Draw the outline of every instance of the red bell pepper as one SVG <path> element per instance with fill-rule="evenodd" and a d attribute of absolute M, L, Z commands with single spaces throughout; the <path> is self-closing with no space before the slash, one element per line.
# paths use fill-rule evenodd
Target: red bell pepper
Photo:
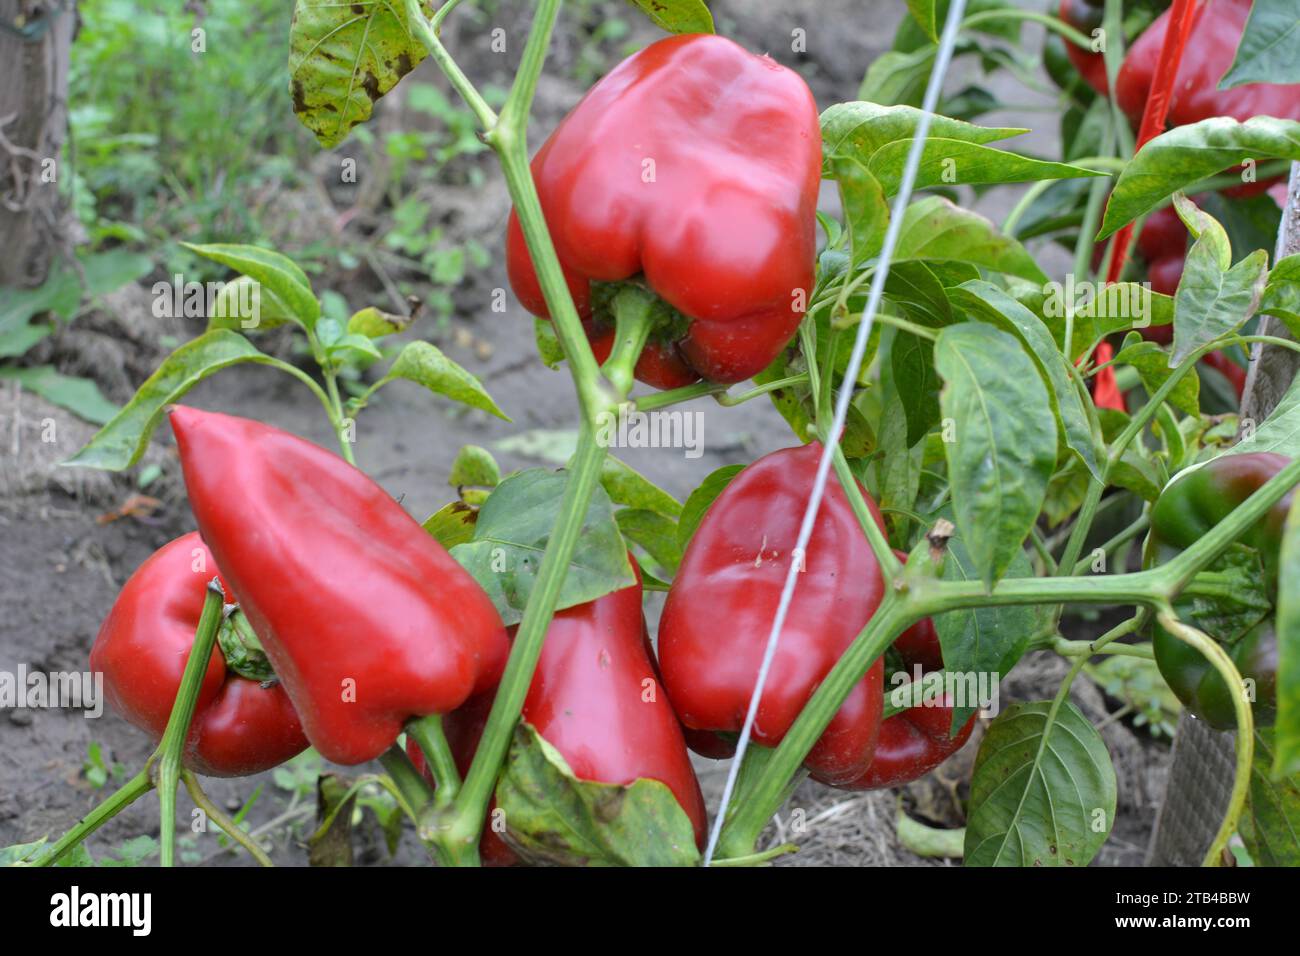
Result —
<path fill-rule="evenodd" d="M 1167 114 L 1169 127 L 1191 124 L 1213 116 L 1226 116 L 1242 121 L 1261 115 L 1300 121 L 1300 85 L 1253 83 L 1219 91 L 1218 82 L 1231 66 L 1251 7 L 1251 0 L 1215 0 L 1199 5 L 1192 15 L 1193 23 L 1177 74 Z M 1117 78 L 1116 101 L 1135 123 L 1139 122 L 1154 83 L 1161 48 L 1173 11 L 1165 11 L 1130 47 Z M 1267 190 L 1274 180 L 1265 180 L 1226 191 L 1233 195 L 1248 195 Z"/>
<path fill-rule="evenodd" d="M 656 332 L 655 348 L 637 367 L 638 378 L 656 384 L 704 379 L 720 382 L 739 382 L 761 371 L 776 357 L 798 327 L 814 283 L 815 217 L 822 159 L 818 110 L 809 88 L 796 73 L 715 35 L 682 35 L 659 40 L 627 59 L 596 84 L 542 145 L 531 166 L 546 221 L 580 316 L 608 326 L 608 316 L 593 315 L 592 282 L 618 282 L 640 276 L 682 319 Z M 526 309 L 539 317 L 549 315 L 516 215 L 512 212 L 507 233 L 507 268 L 512 287 Z"/>
<path fill-rule="evenodd" d="M 639 778 L 655 779 L 667 785 L 694 825 L 697 844 L 702 847 L 708 825 L 703 800 L 678 721 L 659 679 L 646 643 L 639 571 L 638 583 L 582 605 L 558 611 L 549 626 L 521 717 L 561 753 L 578 779 L 628 785 Z M 461 773 L 466 774 L 491 709 L 492 694 L 485 694 L 475 698 L 443 720 L 448 741 Z M 500 865 L 516 861 L 513 852 L 490 827 L 485 827 L 479 850 L 485 863 Z M 418 748 L 408 741 L 408 753 L 418 757 Z M 416 765 L 424 767 L 422 755 Z"/>
<path fill-rule="evenodd" d="M 293 435 L 254 421 L 177 406 L 170 411 L 191 506 L 203 536 L 230 583 L 301 718 L 309 741 L 330 761 L 353 765 L 375 758 L 395 741 L 406 719 L 450 711 L 498 682 L 508 649 L 507 635 L 495 607 L 475 580 L 378 485 L 343 459 Z"/>
<path fill-rule="evenodd" d="M 959 750 L 969 738 L 974 726 L 975 714 L 971 716 L 954 738 L 949 735 L 953 709 L 949 700 L 921 704 L 886 719 L 883 723 L 873 759 L 866 772 L 856 780 L 840 785 L 840 789 L 855 791 L 881 789 L 900 786 L 924 776 Z M 893 652 L 905 670 L 910 671 L 914 665 L 920 665 L 923 674 L 939 670 L 943 665 L 940 642 L 931 619 L 924 619 L 903 633 L 893 644 Z"/>
<path fill-rule="evenodd" d="M 734 733 L 742 728 L 822 449 L 815 443 L 768 454 L 742 470 L 713 502 L 687 548 L 668 595 L 659 630 L 660 663 L 668 693 L 684 725 L 698 731 Z M 752 739 L 769 747 L 778 744 L 814 691 L 881 604 L 884 578 L 840 484 L 830 481 L 816 521 L 792 603 L 760 703 Z M 834 784 L 851 782 L 867 770 L 875 750 L 883 706 L 883 662 L 877 661 L 850 694 L 804 762 L 818 781 Z M 884 525 L 870 496 L 866 499 L 877 524 Z"/>
<path fill-rule="evenodd" d="M 1108 94 L 1108 81 L 1103 53 L 1086 50 L 1067 40 L 1065 44 L 1066 55 L 1087 84 L 1103 96 Z M 1058 11 L 1059 19 L 1090 38 L 1092 31 L 1101 27 L 1104 13 L 1102 6 L 1085 0 L 1061 0 Z"/>
<path fill-rule="evenodd" d="M 127 581 L 101 627 L 90 652 L 90 670 L 104 675 L 104 686 L 110 705 L 131 723 L 160 741 L 168 722 L 193 642 L 210 580 L 220 576 L 216 564 L 197 532 L 191 532 L 165 545 L 148 558 Z M 242 776 L 270 769 L 298 754 L 309 745 L 285 689 L 277 684 L 268 686 L 230 670 L 219 648 L 208 661 L 183 754 L 183 764 L 199 773 L 216 776 Z M 222 582 L 227 601 L 233 600 L 230 589 Z"/>

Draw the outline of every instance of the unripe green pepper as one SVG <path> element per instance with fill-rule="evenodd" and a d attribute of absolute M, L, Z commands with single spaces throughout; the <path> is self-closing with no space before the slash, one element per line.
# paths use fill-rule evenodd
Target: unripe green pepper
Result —
<path fill-rule="evenodd" d="M 1290 459 L 1272 452 L 1221 456 L 1180 477 L 1166 487 L 1152 508 L 1150 533 L 1143 553 L 1146 566 L 1161 565 L 1200 539 L 1285 466 Z M 1165 681 L 1189 710 L 1220 730 L 1236 726 L 1231 693 L 1210 663 L 1194 649 L 1157 625 L 1153 634 L 1154 657 Z M 1243 678 L 1253 683 L 1256 723 L 1266 727 L 1273 719 L 1277 663 L 1277 642 L 1271 614 L 1239 633 L 1206 633 L 1224 646 Z M 1279 548 L 1292 497 L 1292 490 L 1237 539 L 1259 553 L 1264 594 L 1275 608 L 1277 599 Z M 1185 595 L 1174 604 L 1180 619 L 1191 622 L 1192 600 Z"/>

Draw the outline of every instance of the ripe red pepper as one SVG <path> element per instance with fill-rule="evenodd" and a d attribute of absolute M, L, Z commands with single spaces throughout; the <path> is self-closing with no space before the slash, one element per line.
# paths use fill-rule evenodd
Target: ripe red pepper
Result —
<path fill-rule="evenodd" d="M 796 73 L 715 35 L 682 35 L 659 40 L 627 59 L 596 84 L 568 115 L 536 154 L 531 166 L 544 214 L 570 289 L 582 318 L 593 319 L 592 282 L 618 282 L 638 276 L 683 317 L 652 340 L 655 350 L 637 366 L 637 377 L 652 384 L 706 379 L 726 383 L 745 380 L 767 367 L 793 335 L 805 310 L 814 280 L 815 216 L 822 158 L 818 110 L 809 88 Z M 516 216 L 512 211 L 507 233 L 507 267 L 512 287 L 526 309 L 543 318 L 549 314 Z"/>
<path fill-rule="evenodd" d="M 1122 412 L 1127 410 L 1123 394 L 1119 386 L 1113 366 L 1107 366 L 1095 374 L 1093 384 L 1093 399 L 1096 407 L 1117 410 Z M 1094 351 L 1094 361 L 1098 364 L 1104 364 L 1112 360 L 1114 356 L 1113 348 L 1109 342 L 1102 341 Z"/>
<path fill-rule="evenodd" d="M 355 467 L 313 444 L 259 422 L 177 406 L 170 412 L 191 505 L 202 535 L 230 583 L 301 718 L 309 741 L 328 759 L 344 765 L 373 760 L 395 741 L 407 718 L 452 711 L 472 695 L 496 685 L 509 647 L 499 613 L 474 579 L 380 487 Z"/>
<path fill-rule="evenodd" d="M 1269 452 L 1220 456 L 1171 483 L 1162 492 L 1151 511 L 1151 530 L 1143 552 L 1146 565 L 1162 564 L 1206 534 L 1290 461 L 1286 457 Z M 1194 649 L 1156 625 L 1152 633 L 1156 663 L 1169 686 L 1192 713 L 1219 729 L 1233 728 L 1236 722 L 1231 695 L 1215 669 Z M 1210 633 L 1211 637 L 1224 644 L 1242 676 L 1254 681 L 1256 723 L 1269 724 L 1275 700 L 1278 648 L 1271 616 L 1241 635 Z M 1295 491 L 1291 491 L 1237 540 L 1259 551 L 1264 589 L 1275 606 L 1279 582 L 1279 549 L 1284 526 Z M 1174 606 L 1180 617 L 1187 621 L 1190 601 L 1181 598 Z"/>
<path fill-rule="evenodd" d="M 1254 83 L 1219 91 L 1218 82 L 1232 64 L 1251 6 L 1251 0 L 1216 0 L 1202 4 L 1194 11 L 1191 32 L 1183 53 L 1166 119 L 1170 127 L 1192 124 L 1213 116 L 1226 116 L 1242 121 L 1261 115 L 1300 121 L 1300 85 Z M 1139 122 L 1154 81 L 1159 55 L 1172 11 L 1165 11 L 1130 47 L 1117 78 L 1116 101 L 1135 123 Z M 1263 181 L 1230 191 L 1235 196 L 1267 190 L 1272 181 Z"/>
<path fill-rule="evenodd" d="M 146 560 L 127 581 L 101 627 L 90 653 L 90 670 L 102 673 L 109 704 L 131 723 L 160 741 L 168 722 L 194 640 L 210 580 L 220 576 L 215 561 L 196 531 L 169 542 Z M 183 757 L 184 765 L 199 773 L 215 776 L 243 776 L 273 768 L 306 749 L 308 743 L 288 696 L 280 685 L 267 686 L 229 670 L 221 650 L 215 647 L 200 688 Z M 222 581 L 228 602 L 232 596 Z"/>
<path fill-rule="evenodd" d="M 901 786 L 924 776 L 959 750 L 969 738 L 974 726 L 975 714 L 971 716 L 955 737 L 949 737 L 953 709 L 949 701 L 914 706 L 883 721 L 873 760 L 866 772 L 854 781 L 840 785 L 840 789 L 855 791 L 880 789 Z M 901 668 L 911 673 L 913 665 L 920 665 L 923 674 L 943 669 L 940 641 L 931 620 L 924 619 L 903 633 L 893 644 L 894 656 Z"/>
<path fill-rule="evenodd" d="M 679 724 L 647 650 L 639 571 L 637 584 L 606 595 L 592 602 L 559 611 L 552 618 L 521 716 L 561 753 L 578 779 L 628 785 L 639 778 L 655 779 L 667 785 L 694 825 L 697 844 L 702 847 L 708 825 L 703 799 Z M 443 719 L 445 732 L 461 773 L 466 774 L 490 711 L 493 695 L 485 693 Z M 485 862 L 499 865 L 514 862 L 514 853 L 490 827 L 485 827 L 479 850 Z M 408 742 L 408 751 L 414 758 L 419 750 Z"/>
<path fill-rule="evenodd" d="M 1108 94 L 1108 82 L 1103 54 L 1083 49 L 1067 39 L 1064 45 L 1067 56 L 1086 83 L 1103 96 Z M 1101 5 L 1092 3 L 1087 0 L 1061 0 L 1058 12 L 1059 19 L 1087 36 L 1091 36 L 1094 29 L 1101 28 L 1104 10 Z"/>
<path fill-rule="evenodd" d="M 659 630 L 660 664 L 671 701 L 686 728 L 734 734 L 742 728 L 822 449 L 815 443 L 768 454 L 742 470 L 713 502 L 687 548 L 668 595 Z M 815 690 L 879 606 L 884 590 L 880 568 L 841 486 L 833 480 L 827 486 L 789 612 L 765 686 L 752 738 L 767 747 L 778 744 Z M 874 753 L 883 709 L 883 662 L 878 660 L 857 684 L 804 762 L 817 780 L 835 785 L 850 782 L 865 773 Z M 878 524 L 884 525 L 870 496 L 866 500 Z"/>

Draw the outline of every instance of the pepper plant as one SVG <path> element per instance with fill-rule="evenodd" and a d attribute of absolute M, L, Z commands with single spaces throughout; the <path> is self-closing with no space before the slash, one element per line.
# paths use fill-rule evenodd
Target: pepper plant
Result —
<path fill-rule="evenodd" d="M 245 625 L 219 628 L 215 588 L 205 602 L 168 722 L 136 720 L 162 737 L 159 759 L 51 848 L 33 846 L 27 857 L 50 864 L 152 784 L 164 799 L 164 862 L 170 862 L 169 815 L 187 739 L 209 719 L 199 692 L 203 661 L 269 666 L 313 746 L 345 765 L 381 759 L 388 786 L 439 863 L 756 864 L 794 848 L 758 849 L 762 832 L 803 774 L 848 791 L 901 785 L 927 772 L 965 743 L 983 701 L 960 693 L 963 680 L 1002 677 L 1029 650 L 1061 653 L 1072 665 L 1052 700 L 1011 704 L 987 723 L 972 774 L 964 854 L 967 865 L 1087 865 L 1114 824 L 1117 780 L 1100 733 L 1068 698 L 1073 681 L 1099 655 L 1154 661 L 1193 713 L 1237 730 L 1233 799 L 1205 862 L 1215 864 L 1247 811 L 1252 852 L 1298 858 L 1258 803 L 1294 787 L 1300 764 L 1300 638 L 1294 584 L 1300 529 L 1289 495 L 1300 478 L 1300 384 L 1265 422 L 1233 422 L 1201 412 L 1198 362 L 1227 346 L 1300 347 L 1247 326 L 1260 313 L 1300 330 L 1299 260 L 1245 248 L 1194 196 L 1230 184 L 1241 161 L 1300 163 L 1300 121 L 1215 115 L 1159 133 L 1169 97 L 1155 91 L 1137 127 L 1104 95 L 1086 107 L 1092 150 L 1073 139 L 1061 163 L 994 147 L 1022 132 L 866 98 L 817 110 L 799 76 L 718 36 L 701 0 L 637 3 L 668 34 L 610 71 L 528 160 L 527 122 L 561 2 L 538 0 L 514 82 L 499 111 L 490 106 L 439 36 L 460 3 L 341 4 L 298 0 L 290 49 L 294 109 L 326 148 L 338 143 L 426 56 L 439 66 L 499 160 L 514 208 L 505 239 L 511 286 L 530 313 L 542 359 L 567 368 L 576 398 L 577 448 L 564 470 L 502 474 L 488 451 L 466 447 L 452 466 L 460 497 L 419 525 L 353 464 L 354 419 L 382 387 L 400 379 L 504 418 L 482 383 L 426 342 L 411 342 L 365 392 L 345 402 L 336 381 L 343 363 L 406 324 L 372 307 L 343 324 L 325 319 L 307 278 L 285 255 L 246 246 L 193 246 L 239 274 L 204 335 L 180 348 L 70 464 L 123 470 L 138 460 L 165 410 L 199 380 L 237 362 L 263 363 L 294 375 L 319 398 L 339 439 L 340 458 L 260 423 L 177 407 L 170 415 L 199 532 Z M 723 406 L 769 399 L 792 431 L 791 448 L 710 474 L 682 504 L 609 454 L 608 422 L 710 396 Z M 998 57 L 987 36 L 1032 18 L 1091 56 L 1081 24 L 990 3 L 937 20 L 934 0 L 915 0 L 893 51 L 940 80 L 953 49 Z M 1172 294 L 1155 293 L 1127 259 L 1130 227 L 1170 202 L 1192 241 Z M 706 845 L 706 816 L 685 751 L 741 760 Z M 298 327 L 321 369 L 320 380 L 257 349 L 252 333 L 283 322 Z M 1002 228 L 953 201 L 956 187 L 1030 183 Z M 1129 36 L 1154 18 L 1107 0 L 1094 17 L 1112 37 L 1101 62 L 1111 87 Z M 1017 237 L 1027 224 L 1071 243 L 1075 266 L 1062 291 Z M 1062 636 L 1067 610 L 1084 605 L 1124 610 L 1122 621 L 1088 642 Z M 656 647 L 640 613 L 643 587 L 669 592 Z M 1121 555 L 1151 528 L 1141 569 L 1126 570 Z M 838 211 L 816 211 L 820 180 L 838 185 Z M 1052 217 L 1045 205 L 1063 192 L 1078 215 Z M 831 470 L 820 509 L 797 518 Z M 1159 55 L 1177 60 L 1183 40 L 1161 40 Z M 260 290 L 256 315 L 236 292 Z M 1167 348 L 1142 333 L 1172 328 Z"/>

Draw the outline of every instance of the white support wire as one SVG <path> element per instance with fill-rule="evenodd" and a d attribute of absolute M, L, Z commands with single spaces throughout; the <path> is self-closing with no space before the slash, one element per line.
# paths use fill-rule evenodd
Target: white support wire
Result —
<path fill-rule="evenodd" d="M 833 423 L 827 434 L 837 441 L 845 423 L 853 389 L 851 384 L 857 379 L 901 229 L 904 212 L 910 200 L 931 122 L 949 65 L 967 0 L 952 0 L 949 9 L 924 98 L 921 113 L 892 208 L 890 220 L 851 355 L 843 377 L 844 385 L 838 393 Z M 799 562 L 791 561 L 757 678 L 704 856 L 703 866 L 711 864 L 750 739 L 764 688 L 797 583 Z M 809 542 L 826 486 L 833 453 L 831 442 L 825 442 L 814 484 L 803 517 L 794 554 L 803 553 Z"/>

